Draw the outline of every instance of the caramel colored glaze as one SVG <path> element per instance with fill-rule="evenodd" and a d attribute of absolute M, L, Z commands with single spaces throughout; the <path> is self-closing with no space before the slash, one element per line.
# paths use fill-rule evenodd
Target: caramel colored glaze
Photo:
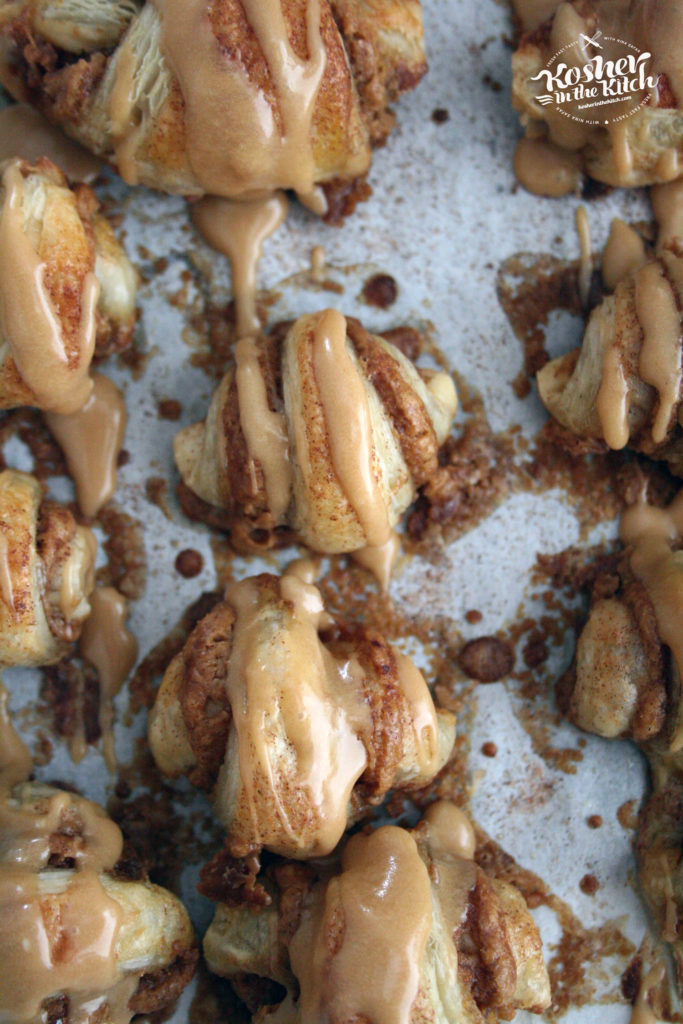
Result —
<path fill-rule="evenodd" d="M 346 340 L 346 319 L 338 312 L 329 308 L 321 315 L 314 333 L 313 365 L 327 430 L 334 471 L 363 529 L 369 546 L 380 547 L 390 541 L 391 533 L 383 491 L 378 477 L 368 402 L 362 377 L 350 353 Z"/>
<path fill-rule="evenodd" d="M 658 225 L 657 248 L 659 252 L 665 248 L 674 246 L 677 241 L 681 244 L 683 237 L 683 179 L 652 187 L 650 191 L 650 195 L 654 213 Z"/>
<path fill-rule="evenodd" d="M 0 1012 L 6 1021 L 38 1021 L 42 1019 L 41 1006 L 44 999 L 57 992 L 76 991 L 90 1001 L 101 991 L 113 988 L 121 978 L 115 957 L 115 948 L 122 915 L 120 906 L 106 894 L 95 872 L 89 869 L 79 871 L 69 886 L 68 897 L 60 907 L 58 936 L 78 937 L 78 947 L 65 955 L 57 946 L 51 947 L 49 922 L 44 919 L 41 907 L 38 877 L 34 871 L 6 866 L 0 873 L 0 902 L 3 906 L 3 927 L 0 933 L 0 952 L 4 969 L 13 981 Z"/>
<path fill-rule="evenodd" d="M 32 759 L 29 751 L 14 729 L 10 719 L 8 705 L 8 691 L 0 680 L 0 782 L 3 786 L 8 788 L 28 778 L 32 769 Z"/>
<path fill-rule="evenodd" d="M 11 566 L 9 561 L 8 542 L 7 537 L 4 533 L 0 533 L 0 593 L 5 604 L 14 616 L 16 612 Z"/>
<path fill-rule="evenodd" d="M 390 537 L 384 544 L 377 546 L 367 546 L 352 553 L 353 559 L 370 571 L 379 583 L 382 590 L 388 593 L 392 571 L 400 550 L 400 536 L 393 530 Z"/>
<path fill-rule="evenodd" d="M 670 649 L 680 675 L 683 679 L 683 634 L 680 617 L 683 604 L 683 576 L 679 555 L 670 549 L 677 538 L 683 534 L 683 490 L 666 509 L 653 507 L 642 501 L 633 505 L 623 514 L 620 527 L 620 537 L 624 544 L 630 547 L 630 564 L 635 577 L 645 585 L 654 609 L 659 637 Z M 668 747 L 673 753 L 683 748 L 683 728 L 678 721 Z"/>
<path fill-rule="evenodd" d="M 681 363 L 681 321 L 674 292 L 660 262 L 651 262 L 641 267 L 635 274 L 635 293 L 636 313 L 642 327 L 644 337 L 640 355 L 639 368 L 642 379 L 657 389 L 659 400 L 651 431 L 654 442 L 658 444 L 664 441 L 679 398 L 682 374 Z"/>
<path fill-rule="evenodd" d="M 319 895 L 313 911 L 294 935 L 290 948 L 290 960 L 301 987 L 299 1003 L 301 1020 L 364 1020 L 379 1024 L 408 1024 L 419 989 L 420 969 L 432 923 L 432 899 L 429 875 L 411 834 L 394 826 L 385 826 L 370 834 L 353 836 L 343 849 L 341 874 L 329 881 L 324 899 Z M 339 937 L 339 947 L 331 950 L 323 938 L 331 932 Z M 344 928 L 334 927 L 337 918 Z"/>
<path fill-rule="evenodd" d="M 206 193 L 231 197 L 250 196 L 280 188 L 295 190 L 303 201 L 320 214 L 325 211 L 325 199 L 315 186 L 311 131 L 314 106 L 327 61 L 321 34 L 320 0 L 311 0 L 306 5 L 305 23 L 308 60 L 299 59 L 291 44 L 280 0 L 242 0 L 243 11 L 267 64 L 274 94 L 274 103 L 247 75 L 238 55 L 222 53 L 212 30 L 204 0 L 189 0 L 181 5 L 167 0 L 153 0 L 161 17 L 162 49 L 180 85 L 185 107 L 185 128 L 188 156 L 194 174 Z"/>
<path fill-rule="evenodd" d="M 134 76 L 136 63 L 130 40 L 124 40 L 116 55 L 116 72 L 113 87 L 109 98 L 108 111 L 110 119 L 114 151 L 118 172 L 125 182 L 132 185 L 138 184 L 138 171 L 135 156 L 142 134 L 142 127 L 133 116 L 134 106 Z"/>
<path fill-rule="evenodd" d="M 557 146 L 548 140 L 523 137 L 516 146 L 513 163 L 514 173 L 520 184 L 531 193 L 542 196 L 559 197 L 572 193 L 577 189 L 580 179 L 580 165 L 577 156 L 573 153 Z"/>
<path fill-rule="evenodd" d="M 629 439 L 628 415 L 629 407 L 629 392 L 628 383 L 620 357 L 618 348 L 613 344 L 608 344 L 605 350 L 602 369 L 602 378 L 597 399 L 597 408 L 605 441 L 612 450 L 619 450 L 625 447 Z"/>
<path fill-rule="evenodd" d="M 101 161 L 87 150 L 66 136 L 48 121 L 36 110 L 26 104 L 19 103 L 0 110 L 0 162 L 17 157 L 33 164 L 42 157 L 47 157 L 61 169 L 71 182 L 92 182 L 102 167 Z"/>
<path fill-rule="evenodd" d="M 325 279 L 325 274 L 327 263 L 326 249 L 321 245 L 317 245 L 312 248 L 310 256 L 310 268 L 311 280 L 317 284 L 322 284 Z"/>
<path fill-rule="evenodd" d="M 11 725 L 7 710 L 7 693 L 0 683 L 0 830 L 4 839 L 0 867 L 0 954 L 4 978 L 12 980 L 0 990 L 0 1019 L 31 1024 L 44 1020 L 43 1001 L 60 992 L 68 998 L 70 1020 L 86 1020 L 100 1005 L 109 1007 L 106 1019 L 114 1024 L 130 1020 L 128 1002 L 138 983 L 137 976 L 125 979 L 116 961 L 116 944 L 122 917 L 122 907 L 107 894 L 97 873 L 112 868 L 121 855 L 123 843 L 120 830 L 96 804 L 70 793 L 46 787 L 22 804 L 22 784 L 28 777 L 32 767 L 30 755 Z M 55 895 L 50 904 L 41 901 L 41 871 L 49 866 L 52 836 L 67 828 L 77 828 L 81 838 L 73 849 L 77 872 L 69 879 L 68 898 Z"/>
<path fill-rule="evenodd" d="M 432 876 L 438 900 L 449 934 L 453 935 L 462 927 L 469 905 L 469 894 L 477 881 L 477 869 L 474 859 L 476 836 L 471 822 L 459 808 L 447 801 L 439 801 L 429 807 L 423 820 L 427 823 L 427 845 L 432 867 Z"/>
<path fill-rule="evenodd" d="M 241 785 L 251 811 L 254 836 L 258 845 L 272 844 L 272 838 L 263 833 L 263 822 L 259 816 L 259 793 L 265 784 L 274 796 L 279 825 L 296 847 L 300 841 L 289 822 L 286 801 L 280 790 L 277 765 L 271 762 L 268 742 L 264 734 L 265 723 L 283 718 L 283 732 L 295 756 L 298 785 L 308 790 L 316 816 L 313 853 L 330 853 L 345 830 L 351 790 L 366 766 L 367 755 L 359 734 L 368 727 L 366 707 L 360 697 L 363 676 L 356 662 L 339 665 L 321 643 L 318 634 L 323 604 L 318 590 L 291 573 L 280 580 L 281 598 L 291 604 L 291 620 L 286 631 L 276 630 L 270 643 L 263 639 L 264 619 L 259 613 L 262 600 L 257 581 L 247 579 L 229 587 L 225 597 L 237 615 L 227 681 L 228 696 L 236 731 Z M 216 788 L 215 800 L 220 818 L 227 799 L 228 772 L 224 763 Z"/>
<path fill-rule="evenodd" d="M 47 413 L 45 417 L 48 426 L 64 453 L 70 475 L 74 479 L 79 507 L 85 516 L 93 518 L 115 493 L 117 476 L 117 460 L 123 443 L 127 417 L 123 396 L 115 384 L 102 374 L 93 374 L 93 391 L 81 410 L 69 414 Z"/>
<path fill-rule="evenodd" d="M 399 689 L 408 702 L 416 740 L 417 761 L 420 777 L 431 777 L 437 772 L 439 764 L 438 727 L 436 711 L 423 675 L 411 659 L 396 649 L 395 653 Z"/>
<path fill-rule="evenodd" d="M 259 351 L 254 338 L 242 338 L 235 348 L 235 372 L 241 428 L 245 438 L 249 459 L 259 463 L 263 472 L 269 508 L 276 524 L 283 522 L 290 500 L 292 489 L 292 473 L 289 458 L 289 446 L 284 413 L 272 411 L 269 406 L 265 382 L 259 361 Z"/>
<path fill-rule="evenodd" d="M 656 964 L 641 982 L 636 1000 L 630 1018 L 630 1024 L 657 1024 L 658 1018 L 654 1013 L 648 1001 L 648 995 L 649 991 L 659 985 L 664 978 L 667 970 L 663 964 Z"/>
<path fill-rule="evenodd" d="M 238 336 L 245 336 L 259 331 L 261 326 L 256 310 L 256 275 L 263 242 L 275 232 L 286 216 L 288 205 L 286 196 L 281 191 L 274 194 L 252 200 L 236 201 L 215 196 L 206 196 L 191 206 L 194 225 L 211 247 L 227 256 L 230 262 L 234 300 L 236 307 Z"/>
<path fill-rule="evenodd" d="M 100 725 L 103 741 L 103 752 L 108 766 L 112 771 L 116 765 L 112 735 L 113 714 L 112 701 L 131 672 L 137 658 L 137 642 L 125 625 L 128 612 L 126 599 L 112 587 L 97 587 L 91 597 L 91 613 L 84 625 L 80 640 L 81 655 L 94 665 L 98 672 L 100 687 Z"/>
<path fill-rule="evenodd" d="M 24 229 L 22 214 L 24 179 L 18 162 L 12 162 L 4 169 L 3 178 L 5 196 L 0 217 L 0 334 L 8 345 L 20 376 L 36 397 L 36 402 L 41 408 L 65 414 L 76 412 L 88 399 L 92 386 L 88 372 L 94 348 L 96 328 L 95 313 L 100 287 L 94 273 L 86 274 L 81 297 L 81 319 L 75 352 L 66 352 L 61 326 L 44 285 L 44 268 Z"/>
<path fill-rule="evenodd" d="M 619 218 L 614 218 L 611 223 L 609 235 L 602 256 L 601 267 L 603 282 L 608 291 L 613 291 L 621 280 L 639 269 L 648 259 L 645 244 L 640 235 L 629 225 Z"/>
<path fill-rule="evenodd" d="M 579 239 L 580 249 L 578 281 L 579 293 L 582 305 L 586 306 L 590 289 L 593 265 L 592 258 L 592 246 L 589 221 L 585 207 L 582 205 L 577 208 L 575 216 L 576 227 Z"/>
<path fill-rule="evenodd" d="M 465 813 L 451 802 L 442 800 L 432 804 L 427 808 L 423 819 L 428 825 L 428 840 L 430 851 L 433 855 L 439 852 L 448 853 L 469 860 L 474 858 L 476 846 L 476 837 L 473 825 Z"/>

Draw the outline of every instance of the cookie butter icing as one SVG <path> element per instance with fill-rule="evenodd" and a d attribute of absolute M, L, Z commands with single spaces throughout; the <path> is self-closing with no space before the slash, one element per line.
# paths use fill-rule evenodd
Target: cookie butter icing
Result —
<path fill-rule="evenodd" d="M 672 546 L 683 533 L 683 490 L 666 509 L 656 508 L 641 500 L 626 510 L 622 517 L 620 528 L 620 539 L 630 548 L 630 565 L 634 574 L 645 586 L 654 608 L 659 636 L 670 649 L 678 670 L 679 677 L 683 679 L 683 630 L 681 626 L 681 609 L 683 605 L 683 569 L 680 552 L 672 551 Z M 683 724 L 679 710 L 679 718 L 670 741 L 670 751 L 676 752 L 683 748 Z"/>
<path fill-rule="evenodd" d="M 318 627 L 324 608 L 318 589 L 291 574 L 280 581 L 281 597 L 291 605 L 286 624 L 268 614 L 267 600 L 256 580 L 247 579 L 229 587 L 225 597 L 237 614 L 227 682 L 227 688 L 237 740 L 235 754 L 243 796 L 250 811 L 255 841 L 276 850 L 281 829 L 295 849 L 306 842 L 308 854 L 329 852 L 336 845 L 346 826 L 349 800 L 353 786 L 365 768 L 367 757 L 360 734 L 369 727 L 369 711 L 362 699 L 362 673 L 356 662 L 338 663 L 319 640 Z M 296 789 L 304 789 L 310 808 L 307 825 L 315 837 L 298 835 L 290 822 L 289 805 L 296 801 Z M 215 799 L 220 816 L 225 816 L 230 778 L 229 758 L 221 769 Z M 277 821 L 269 828 L 261 791 L 265 786 L 274 799 Z M 280 749 L 270 731 L 282 729 L 286 749 Z M 295 760 L 290 766 L 288 750 Z"/>
<path fill-rule="evenodd" d="M 370 834 L 353 836 L 343 849 L 340 874 L 329 881 L 324 896 L 320 894 L 314 908 L 294 936 L 290 946 L 290 962 L 300 984 L 300 1019 L 304 1021 L 365 1019 L 376 1024 L 409 1024 L 420 986 L 420 970 L 432 924 L 432 895 L 429 874 L 411 834 L 394 826 L 385 826 Z M 338 940 L 331 952 L 328 938 L 336 920 L 344 923 Z"/>
<path fill-rule="evenodd" d="M 100 873 L 112 868 L 121 854 L 123 840 L 120 831 L 99 806 L 72 793 L 25 781 L 32 769 L 30 755 L 11 726 L 7 709 L 7 695 L 0 683 L 0 829 L 3 839 L 0 851 L 0 955 L 3 967 L 0 989 L 0 1020 L 36 1024 L 43 1019 L 43 1003 L 50 997 L 63 994 L 68 997 L 70 1019 L 79 1021 L 103 1008 L 112 1024 L 127 1022 L 132 1017 L 127 1005 L 138 983 L 138 975 L 126 976 L 117 961 L 116 950 L 123 914 L 121 906 L 105 890 Z M 50 870 L 51 837 L 67 827 L 83 837 L 74 844 L 76 870 Z"/>
<path fill-rule="evenodd" d="M 67 348 L 63 330 L 44 283 L 45 268 L 29 238 L 23 220 L 24 180 L 18 161 L 12 161 L 3 171 L 4 199 L 0 216 L 0 335 L 9 348 L 20 376 L 36 397 L 36 402 L 41 408 L 64 414 L 76 412 L 86 402 L 92 387 L 89 370 L 95 343 L 95 314 L 99 291 L 98 282 L 93 272 L 86 274 L 80 299 L 81 309 L 80 323 L 75 337 Z"/>

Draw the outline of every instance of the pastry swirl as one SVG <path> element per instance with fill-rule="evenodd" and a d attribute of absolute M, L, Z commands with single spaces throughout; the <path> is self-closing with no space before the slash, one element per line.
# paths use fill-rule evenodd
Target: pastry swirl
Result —
<path fill-rule="evenodd" d="M 89 373 L 92 359 L 126 347 L 131 341 L 134 323 L 137 276 L 107 220 L 98 211 L 98 200 L 85 184 L 70 188 L 64 175 L 46 158 L 33 165 L 17 159 L 3 165 L 0 189 L 0 409 L 27 405 L 57 413 L 74 413 L 85 405 L 93 387 Z"/>
<path fill-rule="evenodd" d="M 592 178 L 613 186 L 644 186 L 676 180 L 683 170 L 683 67 L 680 56 L 683 39 L 683 20 L 679 5 L 660 0 L 639 0 L 633 3 L 612 3 L 608 0 L 573 0 L 559 4 L 548 20 L 523 36 L 513 56 L 513 102 L 529 138 L 542 139 L 577 155 L 580 166 Z M 552 102 L 546 105 L 538 98 L 547 94 L 548 86 L 542 75 L 556 54 L 562 54 L 555 66 L 580 67 L 591 59 L 583 39 L 601 39 L 600 47 L 590 51 L 613 64 L 626 54 L 652 54 L 647 73 L 657 84 L 643 95 L 643 105 L 612 102 L 609 106 L 584 109 L 589 101 L 578 98 L 573 112 L 561 113 Z M 601 116 L 606 109 L 610 119 L 603 124 Z"/>
<path fill-rule="evenodd" d="M 60 660 L 79 636 L 84 622 L 90 612 L 89 597 L 94 585 L 95 537 L 88 528 L 78 525 L 70 511 L 54 502 L 44 499 L 40 482 L 31 475 L 8 469 L 0 473 L 0 664 L 32 666 L 53 663 Z"/>
<path fill-rule="evenodd" d="M 133 881 L 116 872 L 123 845 L 122 833 L 101 807 L 73 793 L 27 779 L 31 759 L 10 724 L 6 708 L 6 691 L 0 690 L 0 824 L 3 840 L 0 856 L 0 951 L 4 968 L 0 980 L 0 1017 L 9 1024 L 28 1024 L 46 1019 L 127 1024 L 135 1013 L 162 1009 L 172 1003 L 192 977 L 197 957 L 192 928 L 184 907 L 171 893 L 144 878 Z"/>
<path fill-rule="evenodd" d="M 425 377 L 390 343 L 367 332 L 357 321 L 330 310 L 298 319 L 280 346 L 273 338 L 243 339 L 236 348 L 236 367 L 225 376 L 212 399 L 205 421 L 179 431 L 173 447 L 181 478 L 180 501 L 189 515 L 229 529 L 232 544 L 240 551 L 255 551 L 289 541 L 293 533 L 313 550 L 334 554 L 384 545 L 418 489 L 436 470 L 438 449 L 448 434 L 458 401 L 450 377 L 442 373 Z"/>
<path fill-rule="evenodd" d="M 435 709 L 424 678 L 414 664 L 373 631 L 333 626 L 326 616 L 318 589 L 289 573 L 281 578 L 264 574 L 230 586 L 224 599 L 193 630 L 182 652 L 175 657 L 167 669 L 151 715 L 148 738 L 159 768 L 169 776 L 187 775 L 193 783 L 211 792 L 213 805 L 227 832 L 226 848 L 233 857 L 242 857 L 262 847 L 299 859 L 331 851 L 361 805 L 379 803 L 390 788 L 409 789 L 426 785 L 446 762 L 454 741 L 454 719 L 448 712 Z"/>
<path fill-rule="evenodd" d="M 234 198 L 265 189 L 292 188 L 317 208 L 316 185 L 345 187 L 368 170 L 372 145 L 384 141 L 394 122 L 388 105 L 418 82 L 425 71 L 420 3 L 414 0 L 228 0 L 210 4 L 196 0 L 177 6 L 162 0 L 108 2 L 96 0 L 85 5 L 77 0 L 60 4 L 5 1 L 0 9 L 3 43 L 0 55 L 3 83 L 13 95 L 28 100 L 80 142 L 115 165 L 126 180 L 193 197 L 207 193 Z"/>
<path fill-rule="evenodd" d="M 628 273 L 591 313 L 580 348 L 547 363 L 536 375 L 540 396 L 550 413 L 563 427 L 584 439 L 616 449 L 628 447 L 669 463 L 672 473 L 683 476 L 683 437 L 681 429 L 681 356 L 683 341 L 683 231 L 680 221 L 683 208 L 683 186 L 680 181 L 653 189 L 653 203 L 660 227 L 656 252 Z"/>
<path fill-rule="evenodd" d="M 683 804 L 683 704 L 680 687 L 683 676 L 683 572 L 680 547 L 683 534 L 683 492 L 678 495 L 667 509 L 654 508 L 642 501 L 630 507 L 622 518 L 620 535 L 626 547 L 616 570 L 600 575 L 593 586 L 594 597 L 586 624 L 578 637 L 575 660 L 559 689 L 560 701 L 571 720 L 582 729 L 607 738 L 628 737 L 636 741 L 647 756 L 651 769 L 652 791 L 641 808 L 636 843 L 640 887 L 663 940 L 670 943 L 677 968 L 679 993 L 683 988 L 683 943 L 680 937 L 683 918 L 683 882 L 680 871 L 681 811 Z"/>
<path fill-rule="evenodd" d="M 263 907 L 219 904 L 203 945 L 209 969 L 231 980 L 238 993 L 250 996 L 250 1008 L 261 1007 L 254 1020 L 328 1020 L 333 1024 L 358 1019 L 374 1024 L 383 1020 L 417 1024 L 510 1019 L 519 1007 L 539 1013 L 550 1004 L 550 988 L 537 930 L 520 893 L 510 884 L 487 876 L 474 861 L 475 839 L 471 824 L 453 804 L 432 804 L 422 822 L 412 831 L 389 825 L 348 839 L 333 863 L 316 868 L 288 863 L 272 865 L 262 876 L 271 902 Z M 262 1006 L 274 1001 L 265 983 L 266 978 L 285 988 L 284 1002 L 277 1008 Z"/>

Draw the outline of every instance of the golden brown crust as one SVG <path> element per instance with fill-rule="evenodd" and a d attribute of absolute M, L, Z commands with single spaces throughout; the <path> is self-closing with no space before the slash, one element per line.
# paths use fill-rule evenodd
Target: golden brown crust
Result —
<path fill-rule="evenodd" d="M 39 557 L 43 563 L 46 580 L 54 578 L 70 553 L 71 547 L 76 531 L 76 522 L 70 510 L 52 501 L 45 501 L 41 504 L 37 527 L 36 544 Z M 80 631 L 80 624 L 77 628 L 65 618 L 58 605 L 50 601 L 43 601 L 44 609 L 51 632 L 57 637 L 69 643 L 76 639 Z"/>
<path fill-rule="evenodd" d="M 353 503 L 353 489 L 336 464 L 331 437 L 341 431 L 340 412 L 325 405 L 316 368 L 318 329 L 325 312 L 302 317 L 290 326 L 256 343 L 270 411 L 279 415 L 282 435 L 286 436 L 287 454 L 281 472 L 290 477 L 288 499 L 278 511 L 278 520 L 271 514 L 263 470 L 256 456 L 250 455 L 243 430 L 239 394 L 233 370 L 229 370 L 214 394 L 204 421 L 181 430 L 174 440 L 175 458 L 183 480 L 179 492 L 181 504 L 189 516 L 230 531 L 232 545 L 240 552 L 264 550 L 289 541 L 296 535 L 312 550 L 333 553 L 358 550 L 369 544 L 367 528 Z M 417 488 L 434 479 L 438 472 L 438 451 L 448 432 L 458 402 L 451 380 L 444 374 L 424 378 L 400 350 L 381 337 L 369 334 L 357 320 L 345 319 L 345 346 L 350 362 L 341 379 L 353 402 L 366 402 L 365 450 L 376 481 L 376 506 L 384 503 L 388 525 L 393 527 L 415 496 Z M 415 352 L 418 348 L 412 333 L 398 335 Z"/>
<path fill-rule="evenodd" d="M 594 605 L 605 607 L 607 602 L 616 601 L 627 610 L 629 627 L 637 638 L 639 649 L 642 653 L 643 671 L 638 674 L 637 696 L 624 734 L 640 744 L 656 738 L 665 727 L 669 705 L 669 695 L 672 691 L 670 656 L 660 637 L 653 604 L 645 585 L 635 578 L 630 566 L 630 554 L 628 550 L 620 561 L 617 573 L 609 571 L 598 576 L 594 582 L 592 594 Z M 577 686 L 576 664 L 561 678 L 558 700 L 568 717 L 576 718 L 576 704 L 571 700 Z M 597 651 L 592 662 L 596 675 L 587 684 L 597 695 L 601 686 L 599 675 L 602 664 Z M 591 728 L 581 714 L 579 723 L 582 728 Z M 599 634 L 596 642 L 609 642 L 606 634 Z"/>
<path fill-rule="evenodd" d="M 327 59 L 313 109 L 310 137 L 316 182 L 349 181 L 363 176 L 370 160 L 369 145 L 383 142 L 395 120 L 387 106 L 418 83 L 425 71 L 420 6 L 417 0 L 387 0 L 369 5 L 363 0 L 340 0 L 333 4 L 324 0 L 320 6 L 320 31 Z M 105 75 L 116 49 L 91 50 L 77 57 L 46 40 L 37 29 L 28 3 L 3 27 L 9 51 L 5 58 L 4 78 L 14 95 L 21 94 L 56 123 L 104 156 L 116 163 L 111 126 L 106 113 L 109 82 Z M 143 182 L 172 191 L 202 194 L 187 154 L 184 100 L 177 80 L 170 74 L 153 123 L 147 125 L 136 154 Z M 211 29 L 219 47 L 229 62 L 240 67 L 269 104 L 276 126 L 282 128 L 282 116 L 271 71 L 239 0 L 222 0 L 207 6 Z M 282 11 L 292 49 L 300 59 L 308 59 L 305 0 L 283 0 Z M 328 215 L 334 221 L 350 209 L 365 190 L 361 187 L 350 200 L 336 188 Z M 122 23 L 119 44 L 127 24 Z"/>
<path fill-rule="evenodd" d="M 347 318 L 347 334 L 358 355 L 365 374 L 377 392 L 387 413 L 391 419 L 403 456 L 417 487 L 429 479 L 436 470 L 438 464 L 437 455 L 439 447 L 434 428 L 424 405 L 419 396 L 398 371 L 395 360 L 376 338 L 363 328 L 359 321 L 354 318 Z"/>
<path fill-rule="evenodd" d="M 137 988 L 128 1005 L 133 1014 L 145 1014 L 154 1013 L 169 1007 L 175 1002 L 194 976 L 200 952 L 196 948 L 186 949 L 179 948 L 175 960 L 166 967 L 142 975 Z"/>
<path fill-rule="evenodd" d="M 406 1018 L 413 1024 L 453 1020 L 477 1024 L 487 1020 L 511 1019 L 519 1007 L 540 1013 L 549 1005 L 550 989 L 538 932 L 520 892 L 512 884 L 487 876 L 464 849 L 433 847 L 428 821 L 423 821 L 409 834 L 415 842 L 414 852 L 427 869 L 429 884 L 427 915 L 431 918 L 429 937 L 417 965 L 419 978 Z M 219 906 L 204 943 L 210 969 L 230 980 L 239 996 L 245 998 L 255 1020 L 263 1020 L 264 1009 L 287 996 L 293 1015 L 314 998 L 333 1024 L 367 1020 L 364 1016 L 345 1016 L 353 1008 L 358 966 L 348 947 L 348 927 L 359 928 L 358 921 L 348 921 L 349 906 L 342 895 L 344 874 L 349 870 L 348 848 L 341 845 L 332 861 L 307 864 L 277 861 L 266 864 L 259 877 L 272 898 L 268 905 L 253 906 L 239 900 Z M 398 953 L 406 936 L 403 919 L 392 922 L 385 917 L 379 928 L 373 921 L 374 935 L 382 945 L 382 956 L 390 957 L 395 932 Z M 349 840 L 355 852 L 374 842 L 371 830 Z M 275 1000 L 271 986 L 275 981 L 285 988 Z M 458 893 L 442 888 L 445 878 L 456 885 Z M 437 979 L 449 978 L 445 991 Z M 364 868 L 377 862 L 370 856 Z M 347 1001 L 345 985 L 353 993 Z M 396 831 L 390 840 L 399 844 Z M 396 860 L 392 870 L 401 872 Z"/>
<path fill-rule="evenodd" d="M 226 602 L 220 602 L 193 630 L 184 649 L 185 676 L 179 694 L 183 717 L 197 762 L 189 777 L 195 786 L 208 789 L 214 784 L 224 753 L 232 718 L 230 705 L 227 699 L 226 680 L 232 645 L 232 634 L 236 614 Z"/>
<path fill-rule="evenodd" d="M 517 975 L 514 957 L 508 939 L 502 910 L 493 887 L 481 868 L 477 868 L 475 885 L 469 892 L 467 914 L 455 937 L 458 953 L 459 969 L 462 973 L 480 1011 L 493 1010 L 499 1018 L 510 1019 L 516 1010 L 513 1001 Z"/>
<path fill-rule="evenodd" d="M 262 574 L 240 582 L 193 629 L 185 645 L 168 666 L 150 718 L 149 738 L 153 754 L 161 771 L 170 776 L 187 775 L 194 784 L 209 791 L 217 813 L 226 828 L 226 863 L 213 869 L 211 885 L 221 884 L 222 871 L 234 875 L 232 859 L 265 849 L 301 858 L 334 848 L 346 825 L 369 803 L 379 803 L 391 786 L 405 790 L 425 785 L 442 767 L 450 754 L 455 734 L 452 715 L 435 709 L 423 677 L 407 658 L 397 652 L 376 632 L 338 626 L 321 631 L 322 602 L 316 589 L 298 579 Z M 321 796 L 307 780 L 325 772 L 325 789 Z M 304 714 L 297 713 L 299 699 L 310 709 Z"/>

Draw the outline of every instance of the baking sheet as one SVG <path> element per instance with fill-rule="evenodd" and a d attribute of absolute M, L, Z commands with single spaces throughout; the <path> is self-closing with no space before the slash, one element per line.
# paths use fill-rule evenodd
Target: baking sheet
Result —
<path fill-rule="evenodd" d="M 510 13 L 492 0 L 423 0 L 430 72 L 422 85 L 399 104 L 397 127 L 386 146 L 375 154 L 370 179 L 375 193 L 341 229 L 327 227 L 295 204 L 286 223 L 265 245 L 259 285 L 278 297 L 268 313 L 271 322 L 331 305 L 360 318 L 371 331 L 406 323 L 434 325 L 436 340 L 453 365 L 482 396 L 494 431 L 518 424 L 531 439 L 546 417 L 535 392 L 518 400 L 511 385 L 522 364 L 522 351 L 496 298 L 496 272 L 502 259 L 523 249 L 573 259 L 579 249 L 573 225 L 577 199 L 542 200 L 516 188 L 510 164 L 519 127 L 510 106 Z M 188 320 L 207 296 L 218 302 L 230 296 L 227 261 L 210 251 L 191 230 L 183 200 L 127 188 L 111 175 L 97 190 L 121 214 L 126 250 L 147 278 L 139 293 L 141 343 L 148 354 L 138 380 L 113 361 L 103 367 L 125 392 L 129 416 L 125 445 L 132 457 L 120 472 L 116 502 L 143 524 L 149 572 L 146 594 L 132 606 L 131 624 L 143 655 L 167 634 L 191 601 L 217 584 L 209 530 L 186 520 L 177 505 L 171 446 L 175 430 L 204 416 L 215 381 L 189 363 Z M 468 766 L 474 782 L 473 817 L 520 863 L 540 875 L 590 929 L 618 917 L 623 931 L 637 947 L 646 931 L 645 915 L 633 886 L 635 869 L 629 832 L 617 821 L 616 808 L 646 791 L 645 762 L 632 744 L 587 738 L 573 776 L 552 768 L 537 754 L 518 714 L 520 703 L 515 687 L 501 683 L 478 687 Z M 391 586 L 391 597 L 406 614 L 436 613 L 455 621 L 465 638 L 493 633 L 523 613 L 535 614 L 530 574 L 538 552 L 555 553 L 580 539 L 576 514 L 561 490 L 541 494 L 515 493 L 476 528 L 446 548 L 437 564 L 416 557 L 403 563 Z M 60 778 L 104 803 L 112 785 L 98 748 L 76 767 L 57 741 L 51 762 L 38 770 L 39 778 Z M 623 1024 L 631 1008 L 615 1001 L 624 960 L 601 963 L 605 978 L 595 978 L 598 996 L 607 993 L 609 1001 L 568 1011 L 569 1022 Z M 650 216 L 643 192 L 616 191 L 588 206 L 595 245 L 603 244 L 613 215 L 632 220 Z M 387 312 L 368 307 L 358 299 L 364 280 L 375 271 L 390 273 L 399 284 L 398 300 Z M 14 669 L 5 673 L 13 711 L 34 706 L 40 674 Z M 144 715 L 125 725 L 126 690 L 117 699 L 116 751 L 121 762 L 131 757 L 133 737 L 144 729 Z M 329 276 L 343 287 L 343 293 L 322 292 L 305 279 L 314 245 L 326 250 Z M 579 341 L 581 323 L 563 315 L 552 319 L 546 336 L 553 355 Z M 212 909 L 193 892 L 198 870 L 191 866 L 183 877 L 183 894 L 201 931 Z M 173 568 L 177 552 L 188 547 L 202 552 L 205 567 L 198 577 L 186 581 Z M 560 937 L 556 917 L 544 906 L 535 913 L 547 948 Z M 168 482 L 164 511 L 147 498 L 144 481 L 158 475 Z M 183 413 L 177 423 L 160 420 L 156 406 L 162 398 L 180 399 Z M 565 723 L 552 732 L 553 745 L 579 749 L 579 733 Z M 553 650 L 545 672 L 560 674 L 571 658 L 570 636 L 561 650 Z M 233 570 L 241 577 L 265 568 L 255 560 L 234 559 Z M 578 881 L 589 872 L 601 883 L 594 897 L 582 894 Z M 7 452 L 10 463 L 26 468 L 26 451 L 14 441 Z M 25 737 L 35 739 L 33 716 L 26 711 L 17 718 Z M 72 495 L 68 481 L 56 480 L 51 490 L 60 499 Z M 448 110 L 450 120 L 436 125 L 430 116 L 435 107 Z M 190 995 L 184 996 L 172 1020 L 185 1021 Z M 463 617 L 469 608 L 482 611 L 482 621 L 470 626 Z M 482 743 L 493 740 L 499 751 L 494 759 L 481 754 Z M 591 542 L 616 533 L 608 523 L 587 539 Z M 604 826 L 591 831 L 585 819 L 601 814 Z M 280 566 L 292 558 L 292 550 L 277 555 Z M 172 306 L 168 296 L 178 293 L 183 302 Z"/>

